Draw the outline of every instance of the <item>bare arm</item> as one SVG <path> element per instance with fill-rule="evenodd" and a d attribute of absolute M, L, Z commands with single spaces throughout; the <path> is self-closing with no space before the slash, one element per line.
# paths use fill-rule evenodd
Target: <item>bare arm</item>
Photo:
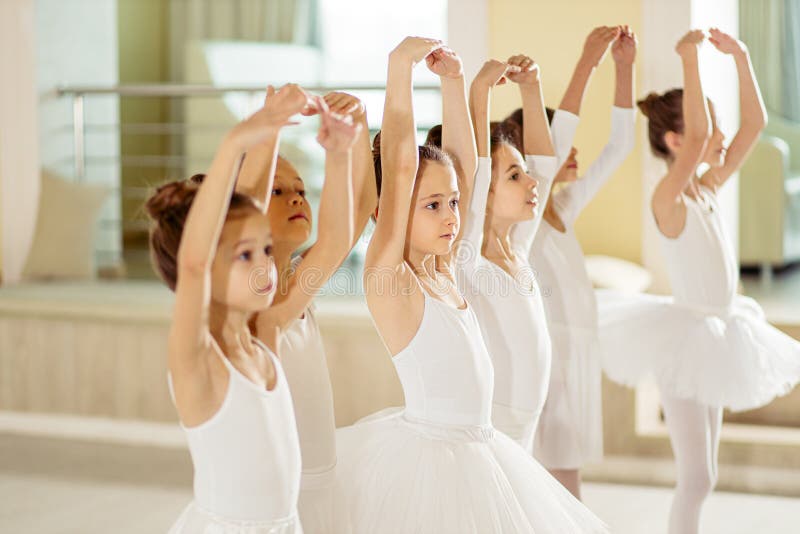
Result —
<path fill-rule="evenodd" d="M 278 156 L 278 148 L 280 141 L 280 131 L 276 134 L 263 142 L 249 148 L 245 155 L 241 170 L 235 188 L 236 192 L 254 198 L 265 213 L 269 203 Z M 275 100 L 277 93 L 271 85 L 267 89 L 264 106 L 269 109 L 274 108 Z M 309 95 L 303 92 L 306 99 L 303 112 L 308 115 L 315 106 Z M 302 90 L 294 84 L 290 84 L 280 90 L 284 92 L 289 88 L 300 96 Z M 280 98 L 285 98 L 285 94 Z"/>
<path fill-rule="evenodd" d="M 480 156 L 474 182 L 474 191 L 468 204 L 464 203 L 461 205 L 468 207 L 468 213 L 462 222 L 462 237 L 459 247 L 470 247 L 469 251 L 459 252 L 456 256 L 459 260 L 458 268 L 468 273 L 474 268 L 481 253 L 483 242 L 483 232 L 486 218 L 487 202 L 491 179 L 490 141 L 489 124 L 491 91 L 493 87 L 506 77 L 510 69 L 516 71 L 519 67 L 511 67 L 506 63 L 495 60 L 488 60 L 473 80 L 470 89 L 470 107 L 472 120 Z"/>
<path fill-rule="evenodd" d="M 704 33 L 698 29 L 687 33 L 678 43 L 676 50 L 681 57 L 684 75 L 683 105 L 684 130 L 681 149 L 669 169 L 667 174 L 657 185 L 653 195 L 652 206 L 657 223 L 662 232 L 671 236 L 677 235 L 682 228 L 685 215 L 685 208 L 679 201 L 681 194 L 695 174 L 698 165 L 702 159 L 709 134 L 710 122 L 706 99 L 701 84 L 699 69 L 698 49 L 705 37 Z"/>
<path fill-rule="evenodd" d="M 364 105 L 357 97 L 343 92 L 333 92 L 325 95 L 325 100 L 332 112 L 345 116 L 350 116 L 354 123 L 362 125 L 352 149 L 353 171 L 353 186 L 355 206 L 353 213 L 353 222 L 354 230 L 351 248 L 361 236 L 371 215 L 375 212 L 377 205 L 377 196 L 373 158 L 366 112 Z"/>
<path fill-rule="evenodd" d="M 576 65 L 569 83 L 560 103 L 559 108 L 579 116 L 583 98 L 590 79 L 594 71 L 604 58 L 609 46 L 617 37 L 620 31 L 619 27 L 600 26 L 596 28 L 588 35 L 584 45 L 583 52 Z"/>
<path fill-rule="evenodd" d="M 527 256 L 533 242 L 544 213 L 545 203 L 549 198 L 554 176 L 557 170 L 557 161 L 544 106 L 538 66 L 526 56 L 514 56 L 508 62 L 521 65 L 521 72 L 509 75 L 509 79 L 519 84 L 523 105 L 523 139 L 525 160 L 530 174 L 538 180 L 537 193 L 540 199 L 545 199 L 537 209 L 533 219 L 519 223 L 513 227 L 511 234 L 511 243 L 514 248 Z"/>
<path fill-rule="evenodd" d="M 202 370 L 202 363 L 206 361 L 201 356 L 211 343 L 208 327 L 208 318 L 211 293 L 211 269 L 230 200 L 239 171 L 239 165 L 244 152 L 257 145 L 277 147 L 276 141 L 280 129 L 288 122 L 288 118 L 301 110 L 305 104 L 304 92 L 294 87 L 286 87 L 274 100 L 272 105 L 263 107 L 252 116 L 235 127 L 224 139 L 196 195 L 186 220 L 177 259 L 178 271 L 174 312 L 168 344 L 170 370 L 178 376 Z"/>
<path fill-rule="evenodd" d="M 440 46 L 441 42 L 429 39 L 408 37 L 390 54 L 381 138 L 382 189 L 379 201 L 379 210 L 374 234 L 367 251 L 366 265 L 373 267 L 397 267 L 403 265 L 406 233 L 413 190 L 418 164 L 418 152 L 412 98 L 412 68 Z"/>
<path fill-rule="evenodd" d="M 440 76 L 442 87 L 442 104 L 443 108 L 442 131 L 442 149 L 453 159 L 458 179 L 460 196 L 459 201 L 459 210 L 462 223 L 450 254 L 446 257 L 439 257 L 443 264 L 449 264 L 464 234 L 465 221 L 468 217 L 468 208 L 473 191 L 477 164 L 477 152 L 467 99 L 461 59 L 450 48 L 441 48 L 429 56 L 428 61 L 429 68 Z"/>
<path fill-rule="evenodd" d="M 704 174 L 701 181 L 704 185 L 713 190 L 724 184 L 733 174 L 739 170 L 754 146 L 767 123 L 767 114 L 756 78 L 753 71 L 746 45 L 717 29 L 712 29 L 710 41 L 721 52 L 732 55 L 735 61 L 738 75 L 740 106 L 740 126 L 727 151 L 724 164 L 719 168 L 711 169 Z"/>
<path fill-rule="evenodd" d="M 305 255 L 288 282 L 288 290 L 283 294 L 276 295 L 273 306 L 259 313 L 256 322 L 259 335 L 263 332 L 271 335 L 276 325 L 282 332 L 293 321 L 301 317 L 314 298 L 335 272 L 350 250 L 353 239 L 353 199 L 352 146 L 359 134 L 361 126 L 350 119 L 332 114 L 321 98 L 317 102 L 320 111 L 321 123 L 318 139 L 321 145 L 326 149 L 325 176 L 319 211 L 318 239 Z"/>

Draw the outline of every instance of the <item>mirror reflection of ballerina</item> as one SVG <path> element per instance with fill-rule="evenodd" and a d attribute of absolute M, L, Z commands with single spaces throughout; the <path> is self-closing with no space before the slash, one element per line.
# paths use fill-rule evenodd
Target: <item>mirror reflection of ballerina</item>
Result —
<path fill-rule="evenodd" d="M 652 93 L 638 104 L 648 119 L 650 145 L 655 155 L 667 163 L 667 172 L 653 192 L 650 208 L 655 220 L 673 294 L 671 298 L 605 295 L 601 300 L 601 340 L 604 346 L 604 368 L 611 379 L 633 386 L 646 376 L 652 376 L 658 385 L 677 466 L 677 484 L 669 521 L 669 534 L 690 534 L 698 532 L 701 506 L 716 484 L 723 407 L 736 411 L 757 408 L 790 391 L 800 378 L 800 344 L 768 324 L 756 301 L 736 294 L 739 281 L 737 259 L 717 202 L 717 191 L 738 171 L 766 124 L 767 117 L 745 45 L 719 29 L 711 29 L 710 36 L 699 30 L 689 31 L 676 45 L 684 70 L 684 87 L 661 94 Z M 734 59 L 739 77 L 741 126 L 726 150 L 715 107 L 705 98 L 700 79 L 699 47 L 708 39 L 716 49 Z M 698 167 L 704 163 L 710 168 L 698 177 Z"/>

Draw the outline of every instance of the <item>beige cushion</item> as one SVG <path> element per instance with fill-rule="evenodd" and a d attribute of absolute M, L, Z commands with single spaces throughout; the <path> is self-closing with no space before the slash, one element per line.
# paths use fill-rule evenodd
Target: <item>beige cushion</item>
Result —
<path fill-rule="evenodd" d="M 94 278 L 96 274 L 94 256 L 95 228 L 100 209 L 110 191 L 107 187 L 71 182 L 63 179 L 47 171 L 43 171 L 39 207 L 34 238 L 23 274 L 24 280 L 41 279 L 85 279 Z"/>
<path fill-rule="evenodd" d="M 586 257 L 586 265 L 590 280 L 595 288 L 602 289 L 612 289 L 627 292 L 645 292 L 652 283 L 652 276 L 650 272 L 640 265 L 618 258 L 599 255 L 591 255 Z"/>

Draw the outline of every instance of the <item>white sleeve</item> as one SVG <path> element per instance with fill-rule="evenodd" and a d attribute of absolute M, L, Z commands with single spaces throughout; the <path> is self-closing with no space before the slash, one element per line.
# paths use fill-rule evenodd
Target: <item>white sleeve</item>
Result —
<path fill-rule="evenodd" d="M 555 110 L 551 126 L 551 134 L 554 147 L 559 166 L 566 160 L 573 145 L 576 131 L 580 120 L 579 116 L 567 111 L 560 109 Z"/>
<path fill-rule="evenodd" d="M 526 155 L 525 160 L 528 167 L 528 173 L 538 181 L 537 194 L 539 201 L 535 215 L 533 219 L 516 224 L 511 231 L 511 245 L 513 249 L 523 254 L 526 259 L 532 246 L 537 231 L 543 217 L 546 202 L 550 195 L 554 177 L 559 166 L 556 156 L 542 156 Z"/>
<path fill-rule="evenodd" d="M 482 249 L 484 224 L 486 215 L 486 208 L 491 179 L 491 158 L 485 157 L 479 157 L 472 194 L 465 221 L 463 221 L 463 230 L 455 257 L 455 265 L 459 269 L 471 272 L 475 267 Z"/>
<path fill-rule="evenodd" d="M 597 158 L 590 166 L 581 178 L 565 187 L 554 196 L 553 200 L 560 215 L 567 222 L 573 222 L 584 208 L 623 162 L 634 147 L 635 141 L 635 123 L 636 113 L 634 108 L 625 108 L 613 107 L 611 117 L 611 130 L 608 142 Z"/>

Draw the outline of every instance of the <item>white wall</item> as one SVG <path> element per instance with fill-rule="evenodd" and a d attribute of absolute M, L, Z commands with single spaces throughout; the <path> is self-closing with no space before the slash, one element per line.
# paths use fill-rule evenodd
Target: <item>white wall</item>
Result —
<path fill-rule="evenodd" d="M 738 35 L 738 0 L 717 0 L 710 2 L 699 0 L 674 0 L 668 3 L 661 0 L 643 0 L 643 27 L 641 33 L 641 52 L 638 61 L 642 63 L 642 77 L 637 96 L 641 97 L 652 91 L 660 92 L 675 87 L 681 87 L 683 78 L 680 60 L 674 50 L 675 43 L 688 29 L 716 26 L 727 32 Z M 738 126 L 739 119 L 738 104 L 738 87 L 735 68 L 732 59 L 717 52 L 710 43 L 705 43 L 701 53 L 701 75 L 705 92 L 715 103 L 721 126 L 729 141 Z M 655 158 L 648 149 L 643 158 L 643 227 L 642 262 L 654 275 L 653 293 L 670 293 L 669 286 L 660 251 L 659 235 L 649 208 L 652 189 L 665 172 L 665 167 L 662 161 Z M 723 189 L 719 196 L 723 215 L 726 220 L 734 245 L 738 244 L 738 178 L 734 177 Z M 640 142 L 649 147 L 647 129 L 643 127 Z"/>
<path fill-rule="evenodd" d="M 69 98 L 59 98 L 53 93 L 57 85 L 89 85 L 112 86 L 118 83 L 118 62 L 117 13 L 116 0 L 86 0 L 66 2 L 62 0 L 36 0 L 36 41 L 37 53 L 36 72 L 39 101 L 39 134 L 42 166 L 53 170 L 66 177 L 73 177 L 73 163 L 72 110 Z M 107 128 L 102 131 L 89 132 L 85 142 L 87 158 L 103 161 L 87 164 L 86 181 L 118 189 L 120 181 L 120 170 L 117 162 L 120 156 L 119 137 L 115 128 Z M 119 125 L 119 98 L 111 96 L 87 97 L 85 108 L 86 123 L 90 125 Z M 97 234 L 98 266 L 114 264 L 119 261 L 121 248 L 121 233 L 119 228 L 101 225 Z M 121 209 L 118 194 L 110 196 L 100 215 L 100 219 L 119 219 Z"/>

